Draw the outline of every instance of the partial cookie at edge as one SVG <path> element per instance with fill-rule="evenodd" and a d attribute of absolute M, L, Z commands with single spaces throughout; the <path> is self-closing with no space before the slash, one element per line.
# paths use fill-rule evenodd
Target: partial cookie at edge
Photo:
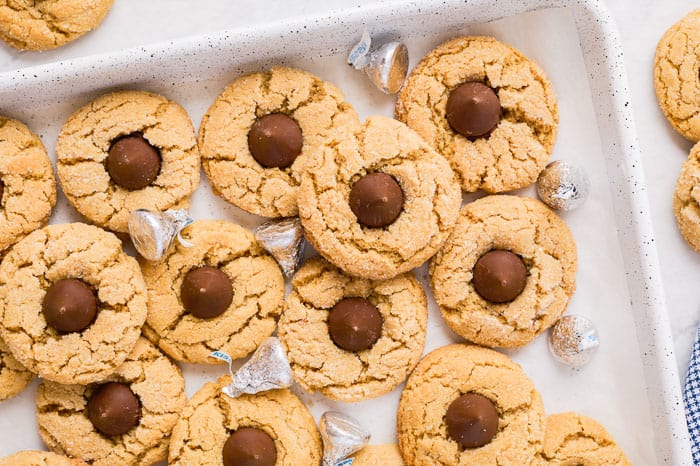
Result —
<path fill-rule="evenodd" d="M 613 466 L 632 466 L 632 464 L 603 426 L 591 418 L 572 412 L 551 415 L 547 417 L 544 443 L 542 458 L 546 465 L 561 466 L 575 465 L 588 466 L 596 466 L 600 465 Z"/>
<path fill-rule="evenodd" d="M 695 10 L 687 15 L 667 30 L 661 38 L 656 49 L 654 65 L 654 83 L 658 102 L 664 114 L 675 130 L 688 139 L 694 142 L 700 140 L 700 80 L 699 76 L 700 60 L 700 10 Z"/>

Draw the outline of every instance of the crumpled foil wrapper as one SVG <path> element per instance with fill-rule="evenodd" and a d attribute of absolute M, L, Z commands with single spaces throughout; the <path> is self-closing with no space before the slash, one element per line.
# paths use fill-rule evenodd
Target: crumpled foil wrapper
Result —
<path fill-rule="evenodd" d="M 304 250 L 304 235 L 302 225 L 298 217 L 269 221 L 260 225 L 255 231 L 255 237 L 261 244 L 276 260 L 282 269 L 285 276 L 289 278 L 297 271 L 300 266 Z"/>
<path fill-rule="evenodd" d="M 577 315 L 567 315 L 558 320 L 550 330 L 548 341 L 550 350 L 553 356 L 560 362 L 572 367 L 579 367 L 589 363 L 601 343 L 598 332 L 595 326 L 591 320 L 583 316 Z"/>
<path fill-rule="evenodd" d="M 334 411 L 327 411 L 321 416 L 320 423 L 320 431 L 324 444 L 323 466 L 343 466 L 351 464 L 353 461 L 342 461 L 349 456 L 365 447 L 370 442 L 371 434 L 362 427 L 358 421 L 350 416 L 340 412 Z"/>
<path fill-rule="evenodd" d="M 146 259 L 152 261 L 158 261 L 164 258 L 176 238 L 185 248 L 193 245 L 181 237 L 181 231 L 194 221 L 185 209 L 175 210 L 168 210 L 164 212 L 155 212 L 144 209 L 138 209 L 131 212 L 128 226 L 131 239 L 138 253 Z"/>
<path fill-rule="evenodd" d="M 580 167 L 561 161 L 554 161 L 547 165 L 540 174 L 537 181 L 537 189 L 540 199 L 552 208 L 556 210 L 565 211 L 573 210 L 583 204 L 589 195 L 590 189 L 590 182 L 588 177 L 584 171 Z"/>
<path fill-rule="evenodd" d="M 356 69 L 364 71 L 372 83 L 381 91 L 388 94 L 395 94 L 400 90 L 407 77 L 409 65 L 409 57 L 406 45 L 397 41 L 372 44 L 369 33 L 365 30 L 360 41 L 351 51 L 348 58 L 348 63 Z"/>
<path fill-rule="evenodd" d="M 233 398 L 237 398 L 243 394 L 255 394 L 270 390 L 287 388 L 291 386 L 293 382 L 292 371 L 284 349 L 278 338 L 269 336 L 258 348 L 247 362 L 238 369 L 234 374 L 232 370 L 232 360 L 228 354 L 220 351 L 213 352 L 209 356 L 228 363 L 232 383 L 222 389 L 223 393 Z"/>

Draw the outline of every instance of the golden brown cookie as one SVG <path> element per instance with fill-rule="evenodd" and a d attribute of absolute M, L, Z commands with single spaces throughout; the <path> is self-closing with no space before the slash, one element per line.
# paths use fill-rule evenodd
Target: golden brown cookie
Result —
<path fill-rule="evenodd" d="M 56 48 L 76 39 L 95 28 L 101 23 L 115 0 L 0 0 L 0 38 L 10 45 L 18 49 L 25 50 L 42 51 Z"/>
<path fill-rule="evenodd" d="M 0 458 L 0 466 L 88 466 L 87 464 L 79 460 L 69 458 L 53 453 L 41 451 L 21 451 L 4 458 Z"/>
<path fill-rule="evenodd" d="M 396 117 L 406 123 L 449 160 L 460 181 L 463 190 L 471 192 L 480 189 L 493 193 L 513 190 L 532 184 L 549 159 L 556 137 L 559 119 L 557 99 L 552 85 L 539 66 L 513 48 L 490 37 L 477 36 L 455 38 L 440 45 L 423 58 L 410 75 L 399 95 L 396 106 Z M 448 100 L 453 90 L 466 82 L 479 82 L 495 90 L 501 109 L 500 121 L 496 119 L 497 126 L 486 135 L 475 138 L 467 138 L 453 129 L 446 117 Z"/>
<path fill-rule="evenodd" d="M 305 405 L 290 390 L 273 390 L 254 395 L 243 395 L 238 398 L 230 398 L 220 390 L 231 382 L 230 376 L 223 376 L 216 382 L 207 383 L 190 399 L 173 431 L 169 451 L 168 464 L 172 466 L 211 465 L 222 465 L 222 450 L 230 435 L 239 429 L 247 427 L 263 430 L 274 442 L 277 455 L 276 466 L 320 466 L 322 451 L 321 439 L 314 420 Z"/>
<path fill-rule="evenodd" d="M 454 232 L 445 246 L 432 261 L 430 269 L 432 289 L 443 316 L 450 327 L 457 333 L 468 340 L 484 346 L 511 347 L 524 345 L 555 322 L 564 311 L 574 291 L 577 260 L 576 246 L 572 234 L 564 222 L 541 202 L 534 199 L 514 196 L 499 195 L 485 197 L 463 207 Z M 507 251 L 519 257 L 524 267 L 524 289 L 512 301 L 499 303 L 484 299 L 475 286 L 475 264 L 488 253 L 495 250 Z"/>
<path fill-rule="evenodd" d="M 323 147 L 307 159 L 308 169 L 303 173 L 298 199 L 300 217 L 308 240 L 322 256 L 351 275 L 377 280 L 390 278 L 415 268 L 434 255 L 448 237 L 455 223 L 461 201 L 460 190 L 447 161 L 430 147 L 412 130 L 398 121 L 380 116 L 369 117 L 354 136 L 331 147 Z M 394 222 L 382 228 L 367 227 L 360 223 L 350 205 L 351 193 L 357 182 L 377 173 L 389 175 L 399 187 L 403 195 L 403 205 Z"/>
<path fill-rule="evenodd" d="M 428 312 L 425 294 L 419 283 L 410 272 L 382 282 L 350 277 L 320 257 L 308 261 L 294 276 L 292 293 L 287 298 L 284 311 L 279 323 L 278 334 L 287 352 L 295 378 L 304 388 L 312 392 L 319 391 L 329 398 L 345 401 L 359 401 L 388 393 L 405 380 L 420 359 L 425 343 Z M 381 317 L 381 335 L 370 348 L 359 351 L 349 351 L 336 344 L 329 330 L 329 312 L 345 298 L 363 298 L 376 307 Z"/>
<path fill-rule="evenodd" d="M 355 455 L 353 457 L 354 460 L 351 466 L 404 466 L 404 463 L 401 457 L 397 444 L 383 444 L 381 445 L 368 445 Z"/>
<path fill-rule="evenodd" d="M 688 159 L 684 164 L 677 180 L 673 203 L 673 208 L 677 223 L 681 233 L 687 242 L 695 251 L 700 252 L 700 144 L 696 144 L 691 150 Z"/>
<path fill-rule="evenodd" d="M 585 416 L 572 412 L 551 415 L 547 417 L 544 444 L 542 455 L 545 464 L 560 466 L 631 466 L 631 463 L 604 427 L 594 420 Z"/>
<path fill-rule="evenodd" d="M 284 299 L 284 279 L 281 271 L 275 260 L 264 251 L 250 232 L 235 224 L 223 221 L 196 221 L 182 232 L 182 238 L 192 243 L 193 247 L 185 247 L 180 244 L 173 248 L 163 261 L 158 263 L 142 261 L 142 269 L 148 289 L 149 301 L 147 322 L 144 328 L 144 335 L 159 346 L 165 353 L 178 360 L 193 363 L 220 363 L 208 355 L 215 350 L 225 351 L 234 359 L 243 357 L 255 350 L 262 341 L 274 332 Z M 224 273 L 233 291 L 233 297 L 229 306 L 223 308 L 220 315 L 206 318 L 199 317 L 186 309 L 182 298 L 183 282 L 190 271 L 204 266 L 213 267 Z"/>
<path fill-rule="evenodd" d="M 503 354 L 484 348 L 460 344 L 454 344 L 437 349 L 423 358 L 409 378 L 400 400 L 397 417 L 399 447 L 407 466 L 434 466 L 483 465 L 520 466 L 537 464 L 537 456 L 541 450 L 544 436 L 544 407 L 540 396 L 531 381 L 517 364 Z M 449 436 L 445 420 L 448 409 L 457 398 L 470 392 L 487 398 L 495 405 L 498 416 L 498 429 L 491 441 L 480 447 L 464 449 Z"/>
<path fill-rule="evenodd" d="M 305 71 L 291 68 L 276 67 L 267 72 L 250 74 L 237 79 L 227 87 L 210 108 L 200 124 L 199 146 L 202 153 L 203 165 L 215 191 L 229 202 L 249 212 L 268 217 L 285 217 L 297 215 L 297 192 L 304 161 L 307 155 L 321 146 L 332 146 L 342 140 L 348 131 L 359 125 L 359 119 L 355 111 L 338 88 Z M 291 118 L 301 130 L 302 140 L 301 151 L 291 165 L 282 167 L 263 165 L 254 158 L 249 147 L 249 135 L 257 120 L 271 114 L 282 114 Z"/>
<path fill-rule="evenodd" d="M 91 222 L 113 231 L 127 232 L 130 211 L 142 208 L 157 211 L 189 207 L 189 197 L 198 185 L 200 174 L 200 158 L 192 124 L 185 110 L 177 104 L 159 95 L 140 91 L 120 91 L 101 96 L 76 112 L 63 126 L 56 145 L 58 173 L 63 190 L 70 203 Z M 154 152 L 153 180 L 141 189 L 125 183 L 115 170 L 110 172 L 110 154 L 112 147 L 129 135 L 139 139 L 147 150 Z M 134 159 L 131 152 L 134 176 L 143 173 L 142 160 Z"/>
<path fill-rule="evenodd" d="M 0 115 L 0 258 L 4 255 L 9 247 L 31 232 L 45 225 L 48 221 L 56 201 L 56 183 L 52 166 L 45 148 L 37 135 L 31 132 L 27 126 L 20 122 Z"/>
<path fill-rule="evenodd" d="M 140 338 L 133 351 L 122 365 L 110 376 L 96 384 L 83 385 L 65 385 L 44 381 L 39 386 L 37 394 L 37 414 L 40 434 L 44 442 L 55 452 L 82 459 L 93 466 L 134 465 L 149 465 L 166 459 L 170 433 L 187 401 L 184 392 L 185 382 L 179 368 L 144 338 Z M 96 429 L 87 414 L 88 402 L 99 387 L 110 382 L 125 383 L 140 401 L 141 416 L 138 424 L 126 433 L 118 436 L 106 436 Z"/>
<path fill-rule="evenodd" d="M 700 10 L 694 10 L 666 31 L 659 42 L 656 51 L 654 67 L 654 81 L 658 102 L 667 119 L 676 130 L 686 138 L 694 142 L 700 140 L 700 81 L 699 77 L 700 59 Z"/>
<path fill-rule="evenodd" d="M 0 402 L 4 401 L 20 393 L 34 378 L 34 374 L 19 363 L 12 355 L 9 349 L 0 337 Z"/>
<path fill-rule="evenodd" d="M 121 241 L 114 235 L 96 227 L 79 223 L 51 225 L 32 233 L 14 246 L 0 263 L 0 335 L 19 362 L 45 379 L 67 384 L 74 383 L 85 384 L 104 379 L 123 363 L 135 345 L 146 317 L 147 292 L 137 261 L 123 253 Z M 48 324 L 43 307 L 46 294 L 58 283 L 69 279 L 80 280 L 96 301 L 96 315 L 83 330 L 63 333 Z"/>

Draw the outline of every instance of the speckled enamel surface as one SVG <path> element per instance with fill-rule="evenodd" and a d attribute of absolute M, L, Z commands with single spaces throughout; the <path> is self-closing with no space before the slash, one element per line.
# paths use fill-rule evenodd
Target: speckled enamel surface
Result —
<path fill-rule="evenodd" d="M 0 104 L 5 112 L 24 121 L 41 136 L 51 155 L 61 123 L 75 110 L 109 89 L 137 88 L 161 93 L 183 105 L 196 123 L 223 87 L 242 72 L 260 70 L 274 64 L 302 67 L 339 86 L 363 117 L 376 113 L 390 115 L 394 99 L 377 93 L 363 75 L 344 66 L 344 56 L 366 26 L 374 35 L 398 35 L 409 45 L 412 66 L 429 50 L 447 38 L 466 33 L 493 33 L 497 27 L 482 24 L 488 21 L 549 7 L 568 7 L 566 11 L 543 11 L 526 16 L 517 26 L 497 34 L 541 64 L 555 84 L 562 113 L 562 129 L 552 157 L 581 163 L 594 178 L 591 199 L 579 210 L 563 216 L 574 233 L 583 262 L 577 278 L 579 288 L 568 311 L 592 313 L 603 337 L 598 357 L 579 373 L 564 370 L 548 355 L 544 339 L 539 339 L 521 351 L 508 353 L 524 367 L 542 393 L 547 411 L 578 410 L 595 417 L 612 432 L 635 464 L 689 464 L 688 446 L 677 374 L 649 213 L 649 205 L 629 99 L 623 57 L 613 23 L 601 0 L 550 0 L 506 1 L 480 0 L 423 0 L 370 5 L 346 11 L 218 33 L 0 74 Z M 393 422 L 399 391 L 347 408 L 364 422 L 376 425 L 374 443 L 394 442 Z M 196 218 L 227 218 L 251 229 L 263 220 L 236 210 L 211 194 L 206 180 L 193 196 L 192 211 Z M 431 298 L 427 351 L 459 339 L 447 331 Z M 0 407 L 0 431 L 3 416 L 32 419 L 31 397 L 22 396 Z M 205 379 L 213 380 L 222 370 L 184 367 L 190 396 Z M 569 58 L 564 51 L 574 50 L 580 90 L 565 81 L 558 64 Z M 61 196 L 51 223 L 71 222 L 76 216 Z M 300 393 L 316 417 L 332 404 L 320 397 Z M 609 267 L 616 284 L 597 278 L 598 267 Z M 558 21 L 575 24 L 578 36 L 568 35 Z M 586 123 L 579 128 L 565 128 L 566 122 L 579 117 Z M 581 93 L 591 98 L 579 108 L 573 102 Z M 531 43 L 539 41 L 543 48 L 548 41 L 562 46 L 537 49 Z M 416 276 L 426 284 L 426 267 L 418 268 Z M 606 239 L 608 249 L 596 248 L 597 239 Z M 533 190 L 519 192 L 533 197 Z M 558 31 L 562 36 L 545 36 Z"/>

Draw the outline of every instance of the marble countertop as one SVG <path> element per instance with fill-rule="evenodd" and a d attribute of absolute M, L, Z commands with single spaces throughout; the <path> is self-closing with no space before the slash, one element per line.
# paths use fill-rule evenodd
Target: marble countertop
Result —
<path fill-rule="evenodd" d="M 634 111 L 644 161 L 662 271 L 675 343 L 679 374 L 684 378 L 700 312 L 700 291 L 695 274 L 700 270 L 700 255 L 695 253 L 686 245 L 677 229 L 672 211 L 672 195 L 677 175 L 692 145 L 674 132 L 664 119 L 656 101 L 653 85 L 652 62 L 657 41 L 669 26 L 698 5 L 692 0 L 608 0 L 608 6 L 618 25 L 624 47 Z M 0 45 L 0 72 L 76 57 L 83 56 L 229 28 L 252 25 L 291 16 L 322 12 L 345 7 L 355 8 L 382 0 L 267 0 L 262 8 L 258 0 L 238 0 L 231 2 L 216 0 L 152 0 L 145 2 L 134 0 L 117 0 L 116 4 L 101 27 L 87 36 L 58 50 L 42 53 L 17 52 Z"/>

